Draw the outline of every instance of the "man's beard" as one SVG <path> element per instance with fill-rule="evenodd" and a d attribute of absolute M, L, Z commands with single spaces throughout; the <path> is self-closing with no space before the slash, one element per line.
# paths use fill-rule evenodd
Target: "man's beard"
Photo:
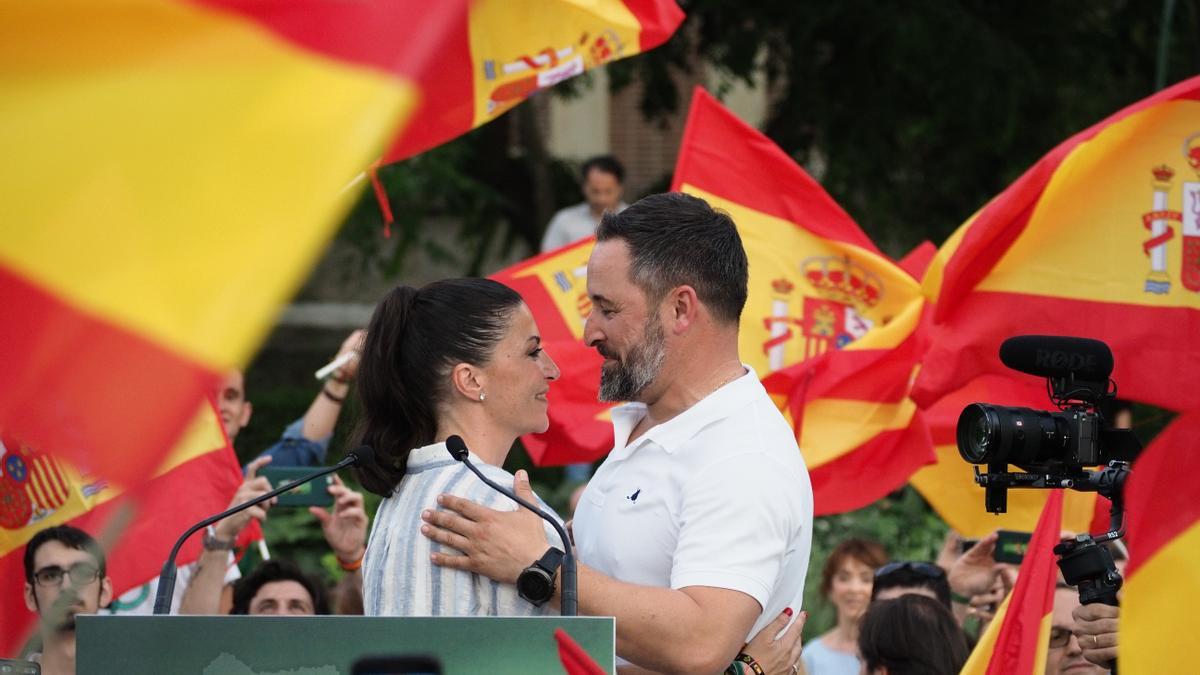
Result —
<path fill-rule="evenodd" d="M 615 359 L 611 366 L 602 366 L 599 396 L 600 401 L 633 401 L 657 378 L 666 355 L 664 331 L 656 315 L 651 314 L 643 329 L 641 342 L 632 347 L 625 359 Z M 607 353 L 602 346 L 599 350 L 602 356 L 617 356 Z"/>

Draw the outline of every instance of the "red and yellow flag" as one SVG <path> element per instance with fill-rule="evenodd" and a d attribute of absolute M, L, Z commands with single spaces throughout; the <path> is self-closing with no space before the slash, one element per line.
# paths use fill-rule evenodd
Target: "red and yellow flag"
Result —
<path fill-rule="evenodd" d="M 984 509 L 984 489 L 975 483 L 973 466 L 961 458 L 956 443 L 957 420 L 964 407 L 975 402 L 1043 409 L 1051 408 L 1044 383 L 1029 375 L 981 375 L 964 387 L 944 397 L 924 412 L 937 457 L 936 463 L 925 466 L 912 475 L 910 482 L 949 526 L 965 538 L 980 538 L 997 529 L 1032 532 L 1045 506 L 1050 492 L 1040 489 L 1016 489 L 1008 491 L 1008 511 L 1004 514 L 991 514 Z M 1063 529 L 1078 533 L 1092 531 L 1097 510 L 1102 512 L 1103 524 L 1107 525 L 1108 501 L 1091 492 L 1079 492 L 1071 490 L 1063 496 Z"/>
<path fill-rule="evenodd" d="M 649 50 L 668 40 L 685 17 L 673 0 L 476 0 L 463 20 L 428 49 L 435 66 L 423 70 L 418 82 L 425 95 L 411 123 L 383 159 L 388 164 L 422 152 L 497 118 L 536 92 L 604 64 Z"/>
<path fill-rule="evenodd" d="M 1015 586 L 979 640 L 961 671 L 965 675 L 1041 675 L 1045 670 L 1054 601 L 1054 594 L 1058 575 L 1053 548 L 1060 539 L 1063 498 L 1063 490 L 1052 490 L 1049 495 L 1032 537 Z"/>
<path fill-rule="evenodd" d="M 422 60 L 466 11 L 461 1 L 338 0 L 128 0 L 118 3 L 69 0 L 51 3 L 6 2 L 0 10 L 0 142 L 6 157 L 0 190 L 6 225 L 0 231 L 0 380 L 0 430 L 91 472 L 129 485 L 156 469 L 223 370 L 244 364 L 325 244 L 354 195 L 342 188 L 379 153 L 414 103 Z"/>
<path fill-rule="evenodd" d="M 1122 397 L 1176 410 L 1200 408 L 1200 388 L 1163 386 L 1164 382 L 1188 382 L 1200 379 L 1200 342 L 1192 339 L 1200 329 L 1200 77 L 1193 78 L 1130 106 L 1060 144 L 964 224 L 943 246 L 924 280 L 928 296 L 937 300 L 930 347 L 913 396 L 925 408 L 982 373 L 1007 373 L 997 358 L 999 343 L 1016 334 L 1051 334 L 1093 337 L 1109 343 L 1116 358 L 1115 378 Z"/>
<path fill-rule="evenodd" d="M 1143 452 L 1134 465 L 1127 487 L 1129 561 L 1121 607 L 1119 664 L 1123 673 L 1189 673 L 1195 671 L 1195 660 L 1179 647 L 1194 639 L 1189 610 L 1200 602 L 1200 580 L 1196 573 L 1200 550 L 1200 451 L 1200 412 L 1192 411 L 1179 416 Z"/>
<path fill-rule="evenodd" d="M 0 586 L 8 590 L 0 595 L 0 654 L 15 655 L 32 629 L 37 618 L 25 608 L 20 590 L 24 582 L 23 557 L 26 543 L 37 532 L 51 526 L 70 524 L 98 536 L 117 513 L 132 506 L 135 518 L 122 532 L 114 548 L 108 552 L 108 574 L 113 580 L 115 597 L 156 577 L 176 538 L 196 521 L 225 509 L 242 480 L 241 471 L 213 405 L 205 402 L 153 479 L 124 492 L 101 476 L 80 469 L 5 434 L 0 440 Z M 181 549 L 179 564 L 191 562 L 200 555 L 200 537 L 194 537 Z"/>

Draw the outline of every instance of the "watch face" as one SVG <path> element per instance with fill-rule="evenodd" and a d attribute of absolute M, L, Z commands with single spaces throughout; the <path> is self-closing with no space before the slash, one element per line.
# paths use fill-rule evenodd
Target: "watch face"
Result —
<path fill-rule="evenodd" d="M 520 575 L 517 582 L 518 595 L 528 600 L 536 602 L 545 602 L 553 593 L 550 576 L 542 570 L 535 568 L 528 568 Z"/>

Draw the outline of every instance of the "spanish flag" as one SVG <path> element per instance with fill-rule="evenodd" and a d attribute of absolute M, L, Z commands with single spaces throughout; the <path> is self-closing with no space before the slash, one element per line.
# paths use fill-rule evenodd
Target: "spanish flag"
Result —
<path fill-rule="evenodd" d="M 930 347 L 913 396 L 925 408 L 983 373 L 1006 373 L 996 357 L 1000 342 L 1016 334 L 1051 334 L 1093 337 L 1109 343 L 1116 357 L 1115 379 L 1122 397 L 1176 410 L 1200 408 L 1200 388 L 1164 386 L 1164 382 L 1191 382 L 1200 379 L 1200 342 L 1194 339 L 1200 329 L 1200 77 L 1194 77 L 1130 106 L 1061 143 L 965 223 L 943 246 L 924 281 L 928 297 L 936 299 Z"/>
<path fill-rule="evenodd" d="M 0 439 L 0 583 L 7 591 L 0 595 L 0 654 L 15 656 L 34 626 L 36 616 L 25 608 L 20 591 L 24 584 L 23 557 L 26 543 L 41 529 L 68 523 L 98 537 L 119 512 L 131 507 L 134 519 L 121 532 L 115 547 L 108 551 L 108 574 L 113 580 L 115 597 L 156 577 L 175 540 L 192 524 L 227 507 L 242 480 L 240 467 L 225 434 L 215 407 L 206 400 L 194 416 L 180 440 L 152 479 L 124 491 L 101 476 L 80 468 L 5 434 Z M 180 552 L 179 564 L 192 562 L 200 555 L 201 539 L 193 536 Z M 255 524 L 254 533 L 262 536 Z"/>
<path fill-rule="evenodd" d="M 418 75 L 448 29 L 465 14 L 462 2 L 290 0 L 65 0 L 58 2 L 9 2 L 0 7 L 0 146 L 6 149 L 0 196 L 7 212 L 0 234 L 0 382 L 0 430 L 96 475 L 129 485 L 158 467 L 223 370 L 245 363 L 328 240 L 354 195 L 343 186 L 382 151 L 416 101 Z"/>
<path fill-rule="evenodd" d="M 1055 591 L 1058 574 L 1053 549 L 1060 537 L 1063 490 L 1052 490 L 1049 495 L 1032 537 L 1015 586 L 979 640 L 960 672 L 965 675 L 1043 675 L 1048 650 Z"/>
<path fill-rule="evenodd" d="M 411 123 L 386 154 L 384 163 L 396 162 L 429 149 L 499 117 L 536 92 L 610 62 L 650 50 L 668 40 L 685 17 L 674 0 L 476 0 L 463 20 L 429 47 L 437 67 L 422 70 L 418 79 L 425 95 Z"/>
<path fill-rule="evenodd" d="M 957 447 L 956 436 L 957 420 L 964 407 L 975 402 L 1043 409 L 1051 408 L 1044 383 L 1030 376 L 1017 374 L 1013 375 L 988 374 L 979 376 L 964 387 L 944 397 L 924 412 L 938 461 L 919 469 L 909 480 L 938 514 L 954 531 L 967 538 L 980 538 L 997 529 L 1032 532 L 1051 493 L 1040 489 L 1015 489 L 1008 492 L 1008 511 L 1003 514 L 988 513 L 984 507 L 984 489 L 974 482 L 974 466 L 962 459 Z M 1063 495 L 1063 529 L 1076 533 L 1095 531 L 1097 516 L 1106 527 L 1109 503 L 1092 492 L 1079 492 L 1071 490 Z"/>
<path fill-rule="evenodd" d="M 1194 637 L 1190 611 L 1200 600 L 1200 578 L 1196 573 L 1200 550 L 1200 426 L 1200 411 L 1191 411 L 1178 417 L 1159 435 L 1134 464 L 1127 488 L 1127 527 L 1130 556 L 1122 600 L 1118 662 L 1122 673 L 1195 673 L 1195 660 L 1182 645 L 1188 645 Z"/>

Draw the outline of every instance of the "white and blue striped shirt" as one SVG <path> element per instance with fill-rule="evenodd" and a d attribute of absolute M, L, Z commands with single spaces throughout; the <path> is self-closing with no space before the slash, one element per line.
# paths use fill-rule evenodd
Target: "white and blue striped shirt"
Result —
<path fill-rule="evenodd" d="M 382 501 L 375 517 L 363 566 L 363 597 L 365 614 L 381 616 L 537 616 L 556 613 L 549 606 L 535 607 L 518 596 L 515 586 L 496 582 L 476 574 L 436 566 L 429 560 L 432 552 L 460 553 L 433 541 L 420 534 L 422 510 L 437 508 L 436 499 L 439 494 L 454 494 L 491 509 L 510 511 L 520 508 L 514 502 L 486 485 L 465 466 L 451 457 L 443 442 L 410 451 L 405 475 L 391 496 Z M 471 460 L 487 477 L 506 487 L 512 486 L 513 476 L 500 468 L 486 464 L 472 453 Z M 550 526 L 545 524 L 550 545 L 563 549 L 561 540 Z M 541 507 L 558 518 L 545 504 Z"/>

